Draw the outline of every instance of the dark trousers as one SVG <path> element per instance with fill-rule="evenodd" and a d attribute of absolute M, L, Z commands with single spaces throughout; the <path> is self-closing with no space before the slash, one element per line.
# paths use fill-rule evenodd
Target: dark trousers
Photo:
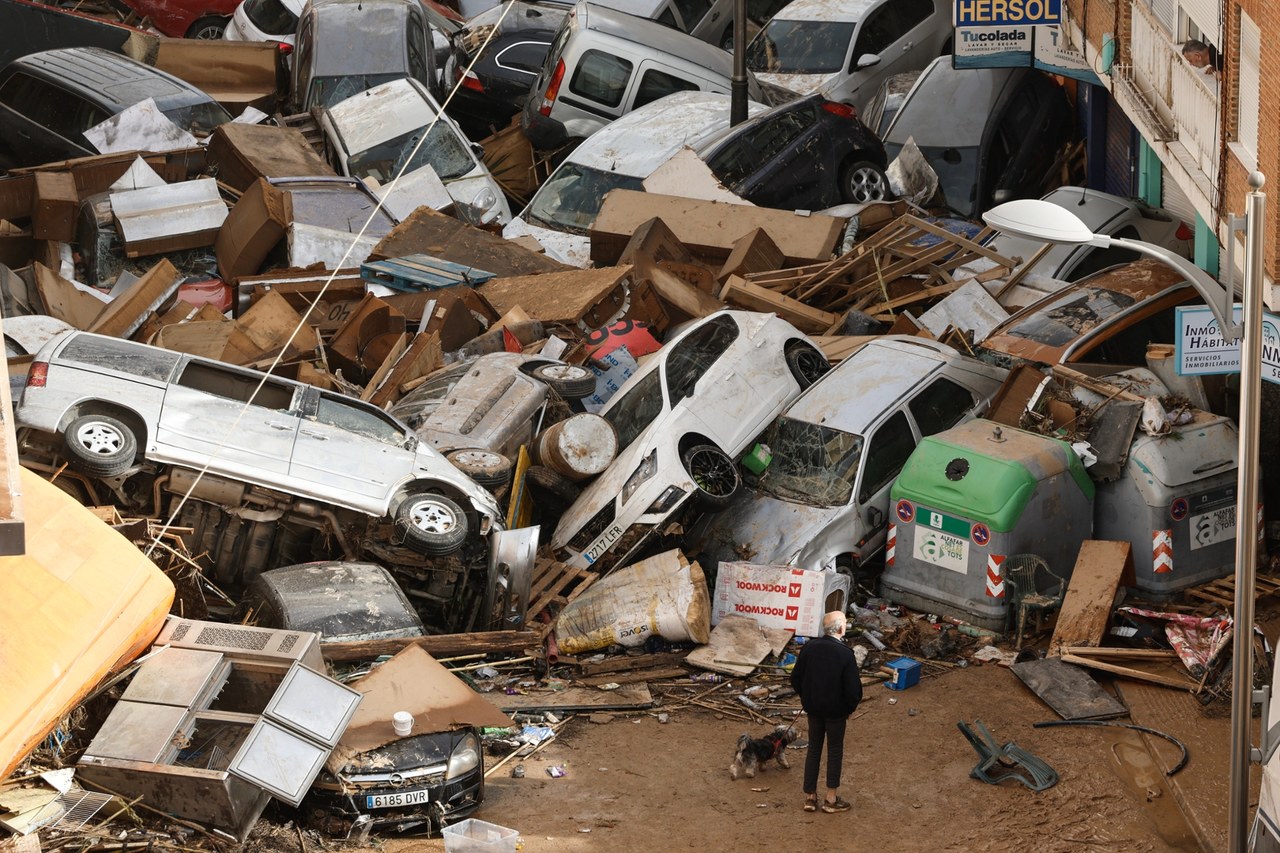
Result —
<path fill-rule="evenodd" d="M 826 782 L 827 788 L 837 789 L 840 784 L 847 717 L 828 718 L 808 716 L 808 747 L 805 761 L 803 790 L 807 795 L 816 793 L 824 740 L 826 741 L 827 751 Z"/>

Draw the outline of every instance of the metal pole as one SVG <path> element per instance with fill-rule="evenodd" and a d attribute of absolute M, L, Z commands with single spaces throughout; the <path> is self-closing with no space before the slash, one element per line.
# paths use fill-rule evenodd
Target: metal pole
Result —
<path fill-rule="evenodd" d="M 1245 853 L 1249 832 L 1249 790 L 1252 741 L 1253 650 L 1254 596 L 1258 542 L 1257 506 L 1258 502 L 1257 473 L 1261 380 L 1264 244 L 1263 220 L 1266 196 L 1260 191 L 1265 179 L 1256 171 L 1248 176 L 1251 192 L 1247 193 L 1241 361 L 1237 503 L 1235 595 L 1233 623 L 1233 656 L 1228 851 Z"/>
<path fill-rule="evenodd" d="M 747 0 L 735 0 L 733 7 L 733 73 L 731 81 L 730 125 L 735 126 L 746 120 L 748 114 L 747 107 L 748 90 L 745 52 L 746 44 Z"/>

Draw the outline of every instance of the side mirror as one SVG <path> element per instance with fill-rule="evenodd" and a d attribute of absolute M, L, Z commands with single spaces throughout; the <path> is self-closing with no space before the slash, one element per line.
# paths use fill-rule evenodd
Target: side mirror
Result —
<path fill-rule="evenodd" d="M 1002 204 L 1014 200 L 1014 195 L 1013 191 L 1007 188 L 996 189 L 993 195 L 993 206 Z"/>
<path fill-rule="evenodd" d="M 863 54 L 858 59 L 855 66 L 859 69 L 871 67 L 879 64 L 881 60 L 880 56 L 877 54 Z"/>
<path fill-rule="evenodd" d="M 882 526 L 884 519 L 884 515 L 881 509 L 875 506 L 868 508 L 866 515 L 866 519 L 869 528 L 874 530 Z"/>
<path fill-rule="evenodd" d="M 483 146 L 478 143 L 473 142 L 471 145 L 472 150 L 477 159 L 483 160 L 485 153 Z"/>

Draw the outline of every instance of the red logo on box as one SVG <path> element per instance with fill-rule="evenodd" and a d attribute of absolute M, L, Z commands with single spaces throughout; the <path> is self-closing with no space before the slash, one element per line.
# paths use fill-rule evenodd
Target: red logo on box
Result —
<path fill-rule="evenodd" d="M 789 621 L 794 621 L 798 619 L 799 613 L 799 608 L 795 606 L 789 606 L 785 608 L 785 618 Z"/>
<path fill-rule="evenodd" d="M 795 598 L 800 597 L 802 593 L 802 584 L 798 583 L 790 583 L 789 585 L 788 597 Z"/>

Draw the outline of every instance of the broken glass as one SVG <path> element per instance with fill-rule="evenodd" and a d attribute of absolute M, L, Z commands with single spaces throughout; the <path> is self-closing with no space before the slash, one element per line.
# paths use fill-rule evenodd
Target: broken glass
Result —
<path fill-rule="evenodd" d="M 362 179 L 373 176 L 380 184 L 388 183 L 402 173 L 409 173 L 428 165 L 442 181 L 458 178 L 475 169 L 475 162 L 446 121 L 440 118 L 431 127 L 424 142 L 418 146 L 425 128 L 419 128 L 379 143 L 363 151 L 353 153 L 348 162 L 350 175 Z"/>
<path fill-rule="evenodd" d="M 1006 333 L 1010 336 L 1034 341 L 1046 346 L 1060 347 L 1075 341 L 1107 320 L 1119 314 L 1134 304 L 1136 299 L 1128 295 L 1099 288 L 1088 288 L 1081 291 L 1075 291 L 1053 302 L 1009 328 Z"/>
<path fill-rule="evenodd" d="M 856 22 L 848 21 L 788 21 L 774 18 L 749 45 L 746 60 L 748 69 L 757 73 L 818 74 L 842 71 Z"/>
<path fill-rule="evenodd" d="M 662 392 L 659 372 L 655 370 L 618 392 L 619 398 L 615 404 L 602 414 L 616 428 L 618 435 L 618 454 L 620 455 L 663 410 Z"/>
<path fill-rule="evenodd" d="M 844 506 L 850 501 L 862 454 L 863 437 L 819 424 L 782 417 L 769 428 L 764 440 L 772 452 L 772 460 L 756 486 L 762 491 L 783 500 L 828 507 Z"/>
<path fill-rule="evenodd" d="M 599 212 L 607 193 L 614 189 L 642 190 L 641 178 L 592 168 L 567 161 L 555 172 L 534 196 L 524 217 L 534 224 L 575 234 L 585 234 Z"/>

